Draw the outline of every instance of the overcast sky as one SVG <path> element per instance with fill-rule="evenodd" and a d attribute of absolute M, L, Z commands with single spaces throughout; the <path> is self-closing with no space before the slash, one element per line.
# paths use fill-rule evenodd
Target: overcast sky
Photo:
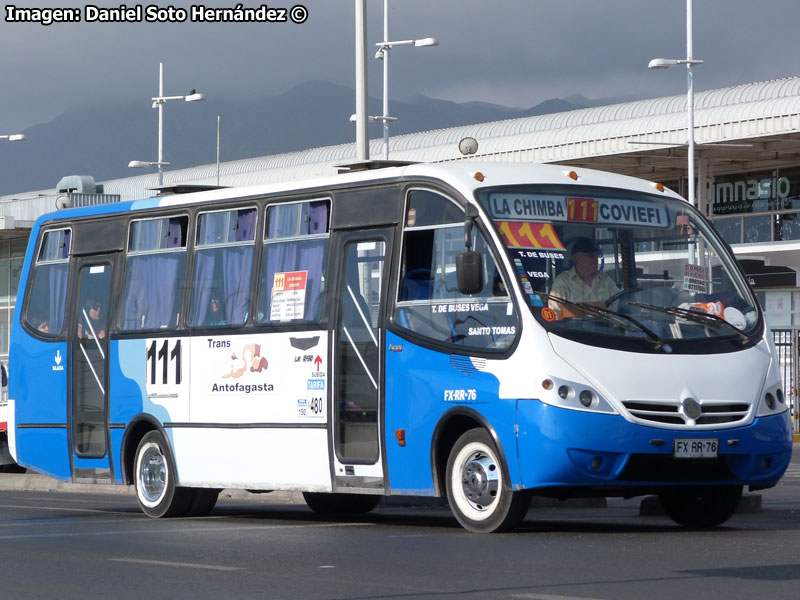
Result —
<path fill-rule="evenodd" d="M 322 80 L 354 87 L 354 0 L 301 0 L 309 13 L 305 23 L 217 24 L 195 23 L 66 23 L 47 26 L 7 22 L 7 0 L 0 21 L 0 134 L 14 133 L 49 120 L 75 106 L 149 101 L 157 93 L 159 60 L 165 64 L 165 94 L 185 94 L 193 87 L 209 96 L 240 98 L 276 95 L 307 80 Z M 579 93 L 591 98 L 627 96 L 652 97 L 686 93 L 685 71 L 649 71 L 646 64 L 653 57 L 686 58 L 686 0 L 390 0 L 390 40 L 436 36 L 441 44 L 435 48 L 395 48 L 391 55 L 390 97 L 399 99 L 415 94 L 458 101 L 485 101 L 516 107 L 531 107 L 546 99 Z M 695 70 L 696 91 L 800 74 L 800 0 L 694 0 L 694 56 L 706 62 Z M 370 93 L 379 98 L 383 66 L 374 57 L 374 43 L 382 39 L 383 0 L 367 0 Z M 68 7 L 84 11 L 85 1 L 18 0 L 14 5 L 27 8 Z M 236 0 L 206 0 L 206 8 L 234 8 Z M 120 0 L 93 4 L 103 7 L 120 7 Z M 268 6 L 290 8 L 295 4 L 278 0 Z M 173 6 L 187 8 L 193 3 L 174 0 Z M 259 1 L 243 0 L 246 7 L 260 6 Z"/>

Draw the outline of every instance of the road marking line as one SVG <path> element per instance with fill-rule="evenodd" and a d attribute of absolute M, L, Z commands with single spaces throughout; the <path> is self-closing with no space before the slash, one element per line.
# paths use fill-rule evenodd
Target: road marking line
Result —
<path fill-rule="evenodd" d="M 209 565 L 193 563 L 187 563 L 129 558 L 110 558 L 109 561 L 151 565 L 177 567 L 191 568 L 207 570 L 228 571 L 247 570 L 243 567 L 235 567 L 216 565 Z"/>
<path fill-rule="evenodd" d="M 123 515 L 126 514 L 137 514 L 135 511 L 131 512 L 108 510 L 94 509 L 71 508 L 65 507 L 49 507 L 39 506 L 17 505 L 0 505 L 0 508 L 9 508 L 33 510 L 52 511 L 77 512 L 88 513 L 117 514 Z"/>
<path fill-rule="evenodd" d="M 100 504 L 96 499 L 92 500 L 69 498 L 62 497 L 58 497 L 58 501 L 63 502 L 75 503 L 92 504 L 96 505 Z M 132 507 L 136 505 L 135 501 L 127 500 L 104 500 L 102 504 L 118 504 Z M 52 497 L 32 496 L 25 496 L 24 499 L 34 501 L 45 501 L 50 502 L 54 501 Z"/>
<path fill-rule="evenodd" d="M 231 531 L 259 531 L 277 529 L 298 529 L 344 527 L 373 526 L 373 523 L 326 523 L 322 524 L 294 525 L 269 525 L 260 527 L 246 526 L 171 529 L 161 528 L 152 528 L 145 530 L 129 530 L 65 533 L 48 533 L 36 534 L 0 535 L 0 540 L 19 539 L 54 538 L 103 536 L 110 535 L 122 535 L 126 536 L 139 535 L 151 535 L 185 533 L 209 533 Z"/>
<path fill-rule="evenodd" d="M 532 600 L 598 600 L 590 597 L 584 597 L 566 596 L 546 594 L 534 593 L 523 593 L 521 594 L 512 594 L 511 598 L 516 598 Z"/>
<path fill-rule="evenodd" d="M 70 516 L 60 520 L 49 517 L 34 517 L 22 518 L 15 520 L 0 522 L 0 528 L 15 527 L 32 527 L 51 526 L 63 524 L 68 525 L 83 522 L 76 520 L 80 517 L 74 517 Z M 102 523 L 117 523 L 121 520 L 117 519 L 94 519 L 91 524 Z"/>

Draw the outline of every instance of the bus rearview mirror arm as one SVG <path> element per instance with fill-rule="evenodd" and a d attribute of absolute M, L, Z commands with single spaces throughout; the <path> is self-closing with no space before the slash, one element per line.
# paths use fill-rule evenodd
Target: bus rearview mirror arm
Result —
<path fill-rule="evenodd" d="M 456 269 L 458 289 L 461 294 L 470 295 L 478 293 L 483 289 L 483 281 L 482 258 L 480 253 L 471 249 L 473 245 L 472 230 L 479 213 L 476 207 L 468 204 L 465 211 L 464 235 L 466 250 L 456 255 Z"/>

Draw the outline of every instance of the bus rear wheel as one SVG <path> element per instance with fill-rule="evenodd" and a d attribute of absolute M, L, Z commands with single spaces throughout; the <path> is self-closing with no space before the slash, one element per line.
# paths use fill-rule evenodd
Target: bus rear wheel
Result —
<path fill-rule="evenodd" d="M 221 489 L 201 488 L 191 488 L 192 500 L 186 512 L 186 516 L 192 516 L 196 517 L 208 515 L 216 505 Z"/>
<path fill-rule="evenodd" d="M 134 468 L 134 483 L 137 499 L 143 512 L 153 518 L 182 516 L 188 512 L 195 497 L 192 489 L 176 486 L 173 463 L 168 445 L 160 431 L 151 431 L 142 438 L 137 449 Z"/>
<path fill-rule="evenodd" d="M 664 510 L 671 519 L 682 526 L 692 528 L 708 528 L 717 526 L 725 522 L 735 513 L 742 495 L 742 486 L 699 486 L 693 487 L 676 488 L 660 493 L 659 498 Z"/>
<path fill-rule="evenodd" d="M 330 493 L 302 492 L 304 499 L 309 507 L 314 512 L 323 516 L 354 516 L 366 514 L 375 508 L 380 501 L 381 496 L 373 495 Z"/>
<path fill-rule="evenodd" d="M 488 432 L 482 429 L 472 429 L 461 435 L 450 452 L 446 472 L 446 491 L 451 510 L 458 521 L 465 529 L 478 533 L 488 533 L 506 531 L 516 526 L 524 517 L 530 504 L 530 497 L 522 492 L 512 492 L 507 489 L 499 454 Z"/>

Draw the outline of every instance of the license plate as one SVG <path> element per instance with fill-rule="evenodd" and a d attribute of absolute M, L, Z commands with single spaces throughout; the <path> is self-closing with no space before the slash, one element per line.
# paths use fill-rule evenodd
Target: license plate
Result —
<path fill-rule="evenodd" d="M 676 458 L 716 458 L 718 455 L 718 439 L 674 439 L 673 456 Z"/>

